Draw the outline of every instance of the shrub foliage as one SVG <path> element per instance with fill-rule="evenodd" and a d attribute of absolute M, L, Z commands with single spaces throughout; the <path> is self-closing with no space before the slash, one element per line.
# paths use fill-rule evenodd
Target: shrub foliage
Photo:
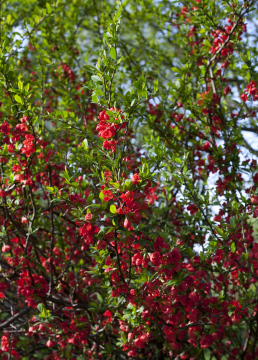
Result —
<path fill-rule="evenodd" d="M 258 358 L 258 311 L 257 296 L 258 274 L 258 244 L 252 230 L 258 214 L 258 178 L 255 142 L 258 127 L 256 123 L 258 94 L 257 85 L 257 6 L 255 0 L 195 0 L 179 1 L 157 0 L 126 0 L 122 2 L 109 0 L 64 0 L 47 2 L 43 0 L 2 0 L 0 7 L 0 89 L 1 93 L 0 148 L 0 249 L 0 312 L 1 359 L 89 360 L 106 359 L 175 359 L 241 359 L 254 360 Z"/>

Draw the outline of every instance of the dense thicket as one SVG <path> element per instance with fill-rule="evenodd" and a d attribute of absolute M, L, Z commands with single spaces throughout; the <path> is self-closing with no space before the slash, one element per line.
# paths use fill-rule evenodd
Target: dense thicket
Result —
<path fill-rule="evenodd" d="M 257 5 L 255 0 L 189 0 L 185 1 L 143 0 L 110 1 L 106 0 L 63 0 L 48 3 L 44 0 L 2 1 L 0 7 L 0 182 L 0 249 L 0 312 L 1 359 L 90 360 L 160 359 L 253 360 L 258 359 L 258 245 L 253 229 L 258 216 L 257 125 L 258 78 L 257 67 Z"/>

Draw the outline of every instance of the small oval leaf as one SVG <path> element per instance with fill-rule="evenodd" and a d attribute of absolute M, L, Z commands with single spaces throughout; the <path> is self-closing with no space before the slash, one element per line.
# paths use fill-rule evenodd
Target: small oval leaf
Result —
<path fill-rule="evenodd" d="M 115 205 L 112 204 L 110 207 L 110 211 L 112 214 L 116 214 L 117 210 Z"/>

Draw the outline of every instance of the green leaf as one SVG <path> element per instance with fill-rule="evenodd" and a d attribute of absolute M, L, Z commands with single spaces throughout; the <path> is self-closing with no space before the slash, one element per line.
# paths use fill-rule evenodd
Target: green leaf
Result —
<path fill-rule="evenodd" d="M 91 126 L 88 124 L 86 130 L 88 134 L 91 141 L 93 141 L 93 134 Z"/>
<path fill-rule="evenodd" d="M 45 57 L 42 58 L 46 63 L 51 64 L 51 60 L 49 58 Z"/>
<path fill-rule="evenodd" d="M 210 48 L 211 46 L 211 44 L 206 38 L 203 42 L 203 43 L 205 46 Z"/>
<path fill-rule="evenodd" d="M 88 151 L 89 148 L 87 139 L 84 139 L 82 143 L 83 147 L 85 151 Z"/>
<path fill-rule="evenodd" d="M 203 202 L 205 202 L 205 198 L 204 195 L 198 194 L 198 198 Z"/>
<path fill-rule="evenodd" d="M 18 88 L 21 90 L 23 90 L 23 83 L 20 79 L 18 82 Z"/>
<path fill-rule="evenodd" d="M 223 299 L 225 295 L 224 290 L 222 290 L 219 295 L 219 298 Z"/>
<path fill-rule="evenodd" d="M 102 191 L 101 191 L 99 195 L 99 198 L 103 201 L 105 196 L 104 195 Z"/>
<path fill-rule="evenodd" d="M 29 83 L 25 86 L 24 90 L 27 92 L 29 91 L 30 84 Z"/>
<path fill-rule="evenodd" d="M 104 303 L 102 302 L 104 301 L 102 297 L 99 293 L 96 293 L 98 299 L 100 303 Z"/>
<path fill-rule="evenodd" d="M 172 71 L 176 73 L 180 73 L 180 69 L 176 68 L 177 67 L 172 67 Z"/>
<path fill-rule="evenodd" d="M 102 80 L 99 76 L 95 75 L 91 76 L 91 79 L 95 82 L 102 82 Z"/>
<path fill-rule="evenodd" d="M 230 224 L 233 229 L 236 227 L 236 216 L 235 218 L 234 216 L 230 218 Z"/>
<path fill-rule="evenodd" d="M 134 309 L 134 305 L 131 303 L 129 303 L 127 307 L 127 309 L 133 310 Z M 124 312 L 126 311 L 125 309 Z"/>
<path fill-rule="evenodd" d="M 123 9 L 123 6 L 121 5 L 118 10 L 114 17 L 114 21 L 117 22 L 117 21 L 120 17 Z"/>
<path fill-rule="evenodd" d="M 52 11 L 52 9 L 49 3 L 46 3 L 47 12 L 49 15 Z"/>
<path fill-rule="evenodd" d="M 147 100 L 148 97 L 147 90 L 143 90 L 145 91 L 142 91 L 142 97 L 146 98 Z"/>
<path fill-rule="evenodd" d="M 238 205 L 237 201 L 234 200 L 231 205 L 233 209 L 234 210 L 238 210 Z"/>
<path fill-rule="evenodd" d="M 60 112 L 62 117 L 65 119 L 69 118 L 68 117 L 68 112 L 64 110 Z"/>
<path fill-rule="evenodd" d="M 182 159 L 177 158 L 175 158 L 174 161 L 182 165 L 183 164 L 181 160 Z"/>
<path fill-rule="evenodd" d="M 116 214 L 117 212 L 116 206 L 112 204 L 110 207 L 110 211 L 112 214 Z"/>
<path fill-rule="evenodd" d="M 116 227 L 113 227 L 109 228 L 109 230 L 105 233 L 107 234 L 116 229 Z"/>
<path fill-rule="evenodd" d="M 155 92 L 157 92 L 158 88 L 158 80 L 155 80 L 153 84 L 154 93 Z"/>
<path fill-rule="evenodd" d="M 12 21 L 11 14 L 8 14 L 6 18 L 6 20 L 7 24 L 11 24 L 11 19 Z"/>
<path fill-rule="evenodd" d="M 234 253 L 235 253 L 236 249 L 236 245 L 234 241 L 231 245 L 231 252 Z"/>
<path fill-rule="evenodd" d="M 95 89 L 95 94 L 98 96 L 103 96 L 104 95 L 102 90 L 101 89 L 97 89 L 96 91 Z"/>
<path fill-rule="evenodd" d="M 23 104 L 23 102 L 20 96 L 16 94 L 15 97 L 15 99 L 18 103 Z"/>
<path fill-rule="evenodd" d="M 38 309 L 41 313 L 43 311 L 44 307 L 45 307 L 43 303 L 39 303 L 37 306 Z"/>
<path fill-rule="evenodd" d="M 97 312 L 99 310 L 95 308 L 88 308 L 89 311 L 93 312 Z"/>
<path fill-rule="evenodd" d="M 148 164 L 146 163 L 144 163 L 142 167 L 142 173 L 146 175 L 150 172 L 149 171 Z"/>
<path fill-rule="evenodd" d="M 92 103 L 98 103 L 99 102 L 98 98 L 95 93 L 93 93 L 92 98 Z"/>
<path fill-rule="evenodd" d="M 107 30 L 106 35 L 107 37 L 112 39 L 113 37 L 113 35 L 109 32 Z"/>
<path fill-rule="evenodd" d="M 54 188 L 49 186 L 46 186 L 47 190 L 51 192 L 55 191 L 54 190 Z"/>
<path fill-rule="evenodd" d="M 137 312 L 142 313 L 144 310 L 144 306 L 141 306 L 137 311 Z"/>
<path fill-rule="evenodd" d="M 113 46 L 110 50 L 110 55 L 115 61 L 117 57 L 116 53 L 116 50 Z"/>
<path fill-rule="evenodd" d="M 245 261 L 247 261 L 249 256 L 249 253 L 243 253 L 242 256 Z"/>
<path fill-rule="evenodd" d="M 214 228 L 217 234 L 223 237 L 225 235 L 222 229 L 215 225 Z"/>

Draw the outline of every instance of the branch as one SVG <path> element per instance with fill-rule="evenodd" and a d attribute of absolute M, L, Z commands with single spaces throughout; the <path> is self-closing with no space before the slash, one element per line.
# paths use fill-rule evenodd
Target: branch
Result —
<path fill-rule="evenodd" d="M 32 308 L 30 307 L 28 307 L 24 309 L 15 315 L 10 318 L 6 321 L 4 323 L 0 324 L 0 330 L 4 329 L 6 327 L 14 322 L 14 321 L 30 311 Z"/>

